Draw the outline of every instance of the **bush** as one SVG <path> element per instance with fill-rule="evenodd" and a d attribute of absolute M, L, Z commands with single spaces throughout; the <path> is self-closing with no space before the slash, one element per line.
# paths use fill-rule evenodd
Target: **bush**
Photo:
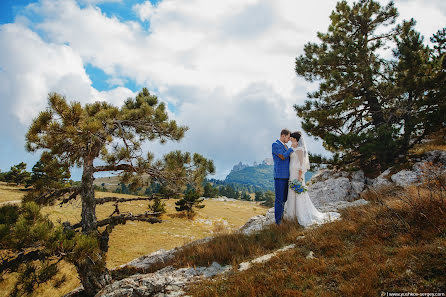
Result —
<path fill-rule="evenodd" d="M 154 215 L 158 217 L 160 216 L 165 213 L 166 213 L 166 204 L 160 199 L 155 199 L 152 204 L 149 203 L 148 207 L 150 211 L 151 211 L 157 215 Z"/>

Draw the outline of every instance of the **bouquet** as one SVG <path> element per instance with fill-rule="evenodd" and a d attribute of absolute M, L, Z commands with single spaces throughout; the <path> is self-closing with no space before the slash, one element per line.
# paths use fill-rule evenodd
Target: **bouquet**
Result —
<path fill-rule="evenodd" d="M 307 189 L 301 182 L 296 179 L 289 181 L 289 188 L 293 190 L 298 194 L 299 194 L 303 193 L 307 191 Z"/>

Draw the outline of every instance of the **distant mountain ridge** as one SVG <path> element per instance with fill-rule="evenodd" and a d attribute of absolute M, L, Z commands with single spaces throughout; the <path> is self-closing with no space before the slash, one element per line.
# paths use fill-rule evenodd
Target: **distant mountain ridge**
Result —
<path fill-rule="evenodd" d="M 273 161 L 270 157 L 259 164 L 255 161 L 253 165 L 248 165 L 241 162 L 235 165 L 231 171 L 225 179 L 225 183 L 229 184 L 233 184 L 250 185 L 263 190 L 274 190 L 274 170 Z M 308 172 L 304 175 L 307 182 L 310 180 L 314 173 L 312 172 Z"/>

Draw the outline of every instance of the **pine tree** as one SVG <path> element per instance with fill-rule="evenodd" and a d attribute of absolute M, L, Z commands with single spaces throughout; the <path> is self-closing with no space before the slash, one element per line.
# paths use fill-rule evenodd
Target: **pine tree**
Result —
<path fill-rule="evenodd" d="M 153 204 L 149 204 L 148 209 L 158 217 L 165 213 L 166 213 L 166 204 L 160 199 L 155 199 L 153 202 Z"/>
<path fill-rule="evenodd" d="M 200 193 L 194 189 L 189 189 L 185 194 L 183 198 L 176 202 L 174 203 L 178 206 L 174 208 L 179 212 L 184 211 L 186 211 L 188 218 L 192 218 L 194 214 L 194 208 L 196 208 L 200 209 L 205 207 L 205 206 L 201 204 L 204 200 L 203 198 L 200 198 Z"/>
<path fill-rule="evenodd" d="M 304 54 L 296 58 L 296 73 L 309 81 L 319 81 L 319 90 L 309 94 L 309 98 L 304 105 L 295 105 L 296 112 L 303 120 L 302 127 L 308 134 L 322 138 L 324 146 L 331 151 L 337 153 L 336 158 L 330 163 L 343 167 L 360 167 L 369 171 L 376 167 L 378 172 L 392 165 L 396 159 L 404 158 L 410 149 L 427 135 L 444 127 L 444 117 L 441 106 L 444 96 L 431 96 L 442 85 L 432 86 L 430 50 L 423 43 L 422 37 L 413 29 L 414 21 L 405 22 L 398 26 L 394 26 L 398 13 L 392 1 L 384 7 L 374 0 L 360 0 L 350 5 L 345 1 L 339 2 L 330 17 L 331 21 L 327 33 L 318 33 L 319 44 L 309 43 L 304 46 Z M 383 58 L 380 54 L 393 44 L 397 45 L 394 51 L 396 60 Z M 438 117 L 442 120 L 434 121 L 434 117 Z"/>
<path fill-rule="evenodd" d="M 48 281 L 53 280 L 56 285 L 62 283 L 66 277 L 59 274 L 57 265 L 62 257 L 70 263 L 80 263 L 91 261 L 105 266 L 105 261 L 98 251 L 100 250 L 98 238 L 93 235 L 89 235 L 77 232 L 70 228 L 66 229 L 63 225 L 55 225 L 48 217 L 41 214 L 39 205 L 34 202 L 27 202 L 20 205 L 8 205 L 0 207 L 0 248 L 4 251 L 16 251 L 17 254 L 8 259 L 5 253 L 0 266 L 0 271 L 4 272 L 11 271 L 19 272 L 18 277 L 10 296 L 23 296 L 31 294 L 37 286 Z"/>
<path fill-rule="evenodd" d="M 207 182 L 204 187 L 204 192 L 203 196 L 207 198 L 213 198 L 217 197 L 218 193 L 218 189 L 214 187 L 211 183 Z"/>
<path fill-rule="evenodd" d="M 275 202 L 275 193 L 269 190 L 264 193 L 264 202 L 261 203 L 261 205 L 269 207 L 273 207 Z"/>
<path fill-rule="evenodd" d="M 263 192 L 259 191 L 256 191 L 255 194 L 255 201 L 262 201 L 264 200 L 264 196 Z"/>
<path fill-rule="evenodd" d="M 52 158 L 51 154 L 43 152 L 39 161 L 33 166 L 31 176 L 27 183 L 26 187 L 32 186 L 33 190 L 28 192 L 23 199 L 24 202 L 28 202 L 32 201 L 37 202 L 41 205 L 53 205 L 58 198 L 50 194 L 61 189 L 71 187 L 70 180 L 69 180 L 71 176 L 68 165 L 59 163 L 58 159 Z"/>
<path fill-rule="evenodd" d="M 118 203 L 139 200 L 153 200 L 160 197 L 156 195 L 149 197 L 125 198 L 114 197 L 96 198 L 93 184 L 95 172 L 116 171 L 120 172 L 121 184 L 128 185 L 129 191 L 135 191 L 143 185 L 142 174 L 150 176 L 152 180 L 161 183 L 176 193 L 181 193 L 187 184 L 200 186 L 206 175 L 214 171 L 213 162 L 197 154 L 184 153 L 176 151 L 167 154 L 160 160 L 155 160 L 152 153 L 142 154 L 141 147 L 145 141 L 159 140 L 163 143 L 168 140 L 179 141 L 187 129 L 169 120 L 163 103 L 159 103 L 157 97 L 152 95 L 144 88 L 136 97 L 127 99 L 121 109 L 105 102 L 97 102 L 83 106 L 77 102 L 68 103 L 64 97 L 55 93 L 49 95 L 49 106 L 34 119 L 26 136 L 26 149 L 31 152 L 42 150 L 58 163 L 82 168 L 82 180 L 78 184 L 49 190 L 45 197 L 51 200 L 59 200 L 62 205 L 80 196 L 82 206 L 80 222 L 74 224 L 64 223 L 64 230 L 72 230 L 76 234 L 89 236 L 85 243 L 89 250 L 94 250 L 94 257 L 71 258 L 65 253 L 42 254 L 58 259 L 68 260 L 75 265 L 86 295 L 92 296 L 112 281 L 110 274 L 105 265 L 105 261 L 110 234 L 116 225 L 125 223 L 130 220 L 157 223 L 163 222 L 148 211 L 143 214 L 119 213 Z M 115 212 L 107 218 L 98 221 L 96 217 L 96 205 L 115 202 Z M 10 264 L 20 262 L 16 257 L 3 259 L 2 265 L 13 271 L 19 266 Z M 105 165 L 94 165 L 100 158 Z M 36 199 L 38 203 L 45 204 L 44 199 Z M 30 260 L 26 257 L 21 257 L 22 263 Z M 24 252 L 18 246 L 16 252 Z M 42 261 L 47 258 L 42 256 Z"/>
<path fill-rule="evenodd" d="M 241 195 L 241 200 L 250 201 L 251 201 L 251 197 L 250 196 L 247 192 L 243 191 Z"/>
<path fill-rule="evenodd" d="M 11 183 L 15 183 L 16 185 L 25 184 L 28 182 L 31 175 L 30 172 L 27 172 L 26 169 L 27 164 L 23 162 L 20 163 L 11 167 L 9 173 L 8 171 L 5 175 L 5 179 L 6 181 Z"/>

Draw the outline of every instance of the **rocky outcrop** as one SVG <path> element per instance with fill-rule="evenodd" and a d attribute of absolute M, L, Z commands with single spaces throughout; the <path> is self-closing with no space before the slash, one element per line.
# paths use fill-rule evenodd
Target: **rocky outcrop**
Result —
<path fill-rule="evenodd" d="M 340 171 L 338 172 L 331 170 L 323 170 L 312 177 L 311 182 L 308 188 L 308 193 L 313 203 L 317 207 L 321 207 L 327 204 L 331 204 L 335 205 L 336 202 L 345 201 L 353 201 L 358 198 L 360 194 L 371 181 L 370 179 L 366 178 L 363 171 L 347 172 Z"/>
<path fill-rule="evenodd" d="M 365 199 L 360 199 L 360 193 L 369 187 L 375 187 L 393 184 L 403 186 L 419 182 L 426 162 L 432 162 L 446 171 L 446 151 L 434 151 L 429 153 L 421 159 L 416 161 L 411 168 L 402 170 L 393 174 L 390 168 L 374 179 L 365 178 L 363 171 L 349 172 L 338 172 L 327 170 L 322 171 L 313 177 L 308 188 L 310 197 L 317 208 L 322 212 L 336 211 L 343 208 L 364 205 L 368 203 Z M 231 266 L 222 266 L 215 262 L 208 267 L 186 268 L 175 269 L 171 266 L 166 267 L 154 273 L 134 275 L 130 277 L 113 283 L 102 290 L 96 296 L 101 297 L 148 296 L 182 296 L 184 293 L 183 289 L 187 284 L 233 270 Z M 120 267 L 148 268 L 155 264 L 165 263 L 174 257 L 175 253 L 185 246 L 168 250 L 160 250 L 151 254 L 136 259 Z M 274 208 L 270 208 L 265 215 L 259 215 L 251 218 L 240 230 L 244 234 L 254 233 L 275 222 L 274 215 Z M 241 264 L 238 270 L 242 271 L 249 268 L 253 263 L 261 263 L 270 259 L 280 252 L 293 248 L 293 244 L 275 252 Z M 205 243 L 213 238 L 209 237 L 189 244 Z M 310 251 L 306 259 L 315 259 L 314 253 Z M 74 295 L 65 296 L 74 296 L 78 292 L 73 290 Z M 223 197 L 221 201 L 228 201 Z M 81 287 L 77 291 L 81 292 Z"/>
<path fill-rule="evenodd" d="M 241 232 L 247 235 L 263 229 L 266 226 L 275 223 L 275 219 L 274 208 L 270 208 L 265 215 L 258 215 L 253 217 L 243 225 L 240 229 Z"/>
<path fill-rule="evenodd" d="M 373 187 L 377 187 L 389 185 L 393 184 L 398 186 L 405 187 L 412 184 L 417 184 L 422 182 L 425 168 L 427 167 L 429 163 L 435 165 L 441 170 L 446 171 L 446 151 L 435 150 L 428 152 L 421 158 L 416 161 L 411 168 L 401 170 L 393 174 L 391 168 L 385 171 L 375 179 L 371 182 Z"/>
<path fill-rule="evenodd" d="M 146 274 L 137 274 L 119 281 L 117 281 L 106 287 L 98 293 L 97 293 L 95 297 L 112 297 L 145 296 L 163 297 L 174 296 L 182 296 L 184 293 L 183 288 L 187 285 L 196 281 L 211 277 L 232 270 L 232 265 L 222 266 L 215 262 L 214 262 L 208 267 L 186 268 L 175 269 L 175 268 L 171 266 L 166 267 L 154 273 Z"/>

